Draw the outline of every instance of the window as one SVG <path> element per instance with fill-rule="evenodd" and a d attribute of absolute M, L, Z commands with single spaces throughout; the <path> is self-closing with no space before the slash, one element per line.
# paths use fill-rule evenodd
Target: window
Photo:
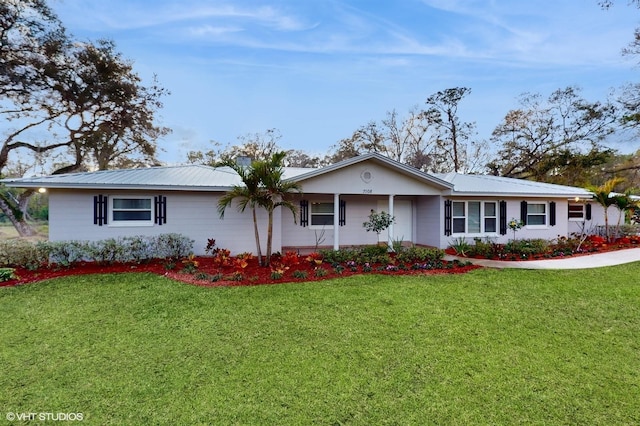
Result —
<path fill-rule="evenodd" d="M 546 225 L 546 203 L 527 203 L 527 217 L 526 224 L 533 226 L 542 226 Z"/>
<path fill-rule="evenodd" d="M 334 202 L 312 202 L 311 205 L 311 226 L 334 226 Z"/>
<path fill-rule="evenodd" d="M 472 234 L 489 233 L 493 233 L 497 232 L 497 202 L 467 201 L 469 202 L 452 202 L 452 233 L 468 233 Z"/>
<path fill-rule="evenodd" d="M 453 229 L 453 233 L 466 233 L 466 219 L 465 208 L 466 202 L 452 202 L 452 213 Z"/>
<path fill-rule="evenodd" d="M 581 221 L 585 219 L 585 205 L 583 204 L 569 204 L 568 209 L 568 217 L 570 221 Z"/>
<path fill-rule="evenodd" d="M 484 232 L 491 233 L 495 233 L 497 230 L 497 207 L 495 202 L 484 202 Z"/>
<path fill-rule="evenodd" d="M 115 198 L 111 198 L 111 204 L 112 220 L 111 224 L 116 225 L 153 225 L 152 202 L 152 197 L 140 198 Z"/>

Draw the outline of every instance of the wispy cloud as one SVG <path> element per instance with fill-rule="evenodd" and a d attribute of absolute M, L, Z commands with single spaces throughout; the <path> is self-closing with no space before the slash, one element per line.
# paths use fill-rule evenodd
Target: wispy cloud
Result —
<path fill-rule="evenodd" d="M 168 121 L 178 126 L 171 140 L 196 142 L 211 139 L 229 141 L 239 134 L 265 130 L 255 126 L 278 127 L 288 138 L 322 146 L 336 141 L 367 120 L 380 117 L 386 109 L 408 107 L 436 90 L 463 85 L 474 88 L 470 103 L 478 114 L 469 120 L 491 124 L 501 119 L 517 94 L 575 84 L 598 91 L 637 76 L 628 59 L 620 57 L 620 49 L 632 40 L 639 11 L 620 0 L 611 11 L 600 11 L 595 0 L 561 2 L 557 0 L 415 0 L 395 1 L 329 0 L 65 0 L 52 3 L 69 29 L 83 38 L 113 38 L 126 56 L 135 60 L 138 70 L 142 64 L 149 73 L 157 73 L 172 95 L 166 102 Z"/>

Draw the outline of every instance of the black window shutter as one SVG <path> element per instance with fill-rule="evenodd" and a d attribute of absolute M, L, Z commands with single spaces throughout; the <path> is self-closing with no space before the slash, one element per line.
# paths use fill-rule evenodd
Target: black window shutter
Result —
<path fill-rule="evenodd" d="M 308 221 L 309 217 L 308 210 L 308 200 L 301 200 L 300 203 L 300 225 L 304 227 L 308 226 Z"/>
<path fill-rule="evenodd" d="M 94 224 L 100 226 L 107 225 L 107 200 L 108 200 L 107 196 L 99 195 L 94 196 Z"/>
<path fill-rule="evenodd" d="M 444 205 L 444 232 L 445 236 L 450 236 L 452 233 L 452 201 L 450 200 L 445 200 Z"/>
<path fill-rule="evenodd" d="M 346 203 L 344 200 L 340 200 L 339 203 L 339 226 L 344 226 L 346 223 Z"/>
<path fill-rule="evenodd" d="M 524 225 L 527 225 L 527 203 L 526 201 L 522 201 L 521 204 L 521 211 L 520 218 Z"/>
<path fill-rule="evenodd" d="M 556 224 L 556 202 L 552 201 L 549 204 L 549 218 L 550 226 L 555 226 Z"/>
<path fill-rule="evenodd" d="M 586 207 L 585 216 L 586 220 L 591 220 L 592 218 L 592 208 L 591 204 L 586 204 L 585 209 Z"/>
<path fill-rule="evenodd" d="M 166 224 L 166 196 L 159 195 L 159 196 L 154 197 L 155 205 L 155 224 L 161 225 Z"/>
<path fill-rule="evenodd" d="M 499 217 L 500 235 L 506 235 L 507 231 L 507 202 L 503 200 L 499 202 Z"/>

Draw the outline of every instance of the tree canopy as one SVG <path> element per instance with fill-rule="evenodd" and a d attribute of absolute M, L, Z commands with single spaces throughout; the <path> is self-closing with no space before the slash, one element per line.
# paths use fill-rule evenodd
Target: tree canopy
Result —
<path fill-rule="evenodd" d="M 24 154 L 30 155 L 34 164 L 47 165 L 50 173 L 63 173 L 87 168 L 106 169 L 122 164 L 155 164 L 156 140 L 170 130 L 155 124 L 156 112 L 162 107 L 161 98 L 168 93 L 154 80 L 150 86 L 143 85 L 131 62 L 124 59 L 111 41 L 79 42 L 66 32 L 62 24 L 44 0 L 4 0 L 0 6 L 0 115 L 9 126 L 0 139 L 0 171 L 4 176 L 11 168 L 11 161 L 24 161 Z M 6 190 L 0 200 L 0 208 L 24 236 L 32 232 L 21 214 L 21 207 L 32 191 L 25 191 L 17 197 L 8 197 Z"/>

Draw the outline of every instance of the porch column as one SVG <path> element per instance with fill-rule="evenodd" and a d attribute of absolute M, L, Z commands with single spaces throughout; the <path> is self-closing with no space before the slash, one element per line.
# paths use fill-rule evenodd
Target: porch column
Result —
<path fill-rule="evenodd" d="M 392 222 L 388 229 L 388 245 L 389 249 L 393 249 L 394 227 L 393 223 Z M 390 194 L 389 196 L 388 205 L 388 212 L 392 218 L 394 215 L 394 195 Z"/>
<path fill-rule="evenodd" d="M 336 193 L 334 195 L 334 210 L 333 214 L 334 244 L 334 250 L 339 250 L 339 214 L 340 194 Z"/>

